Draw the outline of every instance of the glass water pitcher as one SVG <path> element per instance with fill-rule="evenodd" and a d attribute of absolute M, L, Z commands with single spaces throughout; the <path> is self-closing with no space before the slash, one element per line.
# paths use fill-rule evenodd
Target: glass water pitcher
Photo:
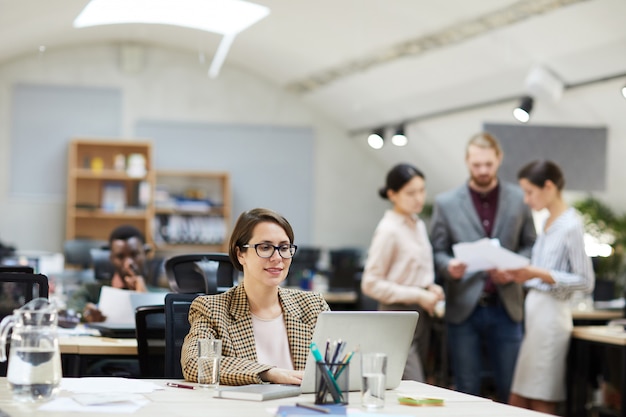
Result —
<path fill-rule="evenodd" d="M 36 298 L 18 309 L 14 310 L 13 314 L 4 318 L 0 323 L 0 361 L 6 361 L 6 347 L 11 328 L 9 360 L 7 370 L 7 379 L 14 399 L 23 402 L 31 402 L 47 400 L 53 398 L 59 389 L 62 376 L 62 372 L 57 331 L 58 314 L 54 305 L 44 298 Z"/>

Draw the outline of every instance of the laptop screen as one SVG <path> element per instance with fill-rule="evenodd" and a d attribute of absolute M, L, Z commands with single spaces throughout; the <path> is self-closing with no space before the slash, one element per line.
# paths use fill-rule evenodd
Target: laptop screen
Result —
<path fill-rule="evenodd" d="M 319 314 L 312 341 L 322 350 L 328 342 L 341 341 L 346 344 L 344 352 L 355 351 L 349 366 L 349 387 L 351 391 L 359 391 L 361 386 L 360 365 L 360 352 L 381 352 L 387 354 L 387 372 L 386 389 L 394 389 L 400 384 L 409 350 L 417 323 L 419 315 L 416 311 L 327 311 Z M 305 368 L 305 372 L 301 388 L 303 393 L 315 392 L 315 359 L 309 354 Z"/>

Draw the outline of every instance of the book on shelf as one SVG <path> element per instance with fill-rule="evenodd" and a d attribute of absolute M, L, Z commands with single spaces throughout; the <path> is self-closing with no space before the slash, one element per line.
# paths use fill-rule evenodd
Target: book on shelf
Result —
<path fill-rule="evenodd" d="M 115 182 L 107 182 L 103 184 L 102 197 L 102 210 L 108 212 L 123 212 L 125 209 L 127 204 L 126 195 L 126 189 L 123 183 Z"/>
<path fill-rule="evenodd" d="M 218 398 L 235 399 L 258 401 L 262 401 L 297 396 L 301 394 L 300 387 L 295 385 L 273 384 L 249 384 L 251 385 L 233 386 L 220 386 L 218 390 L 216 390 L 214 397 Z"/>

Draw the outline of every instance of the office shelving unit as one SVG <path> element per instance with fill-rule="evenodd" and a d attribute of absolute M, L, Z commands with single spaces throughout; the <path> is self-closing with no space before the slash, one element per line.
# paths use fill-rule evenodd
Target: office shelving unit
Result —
<path fill-rule="evenodd" d="M 152 198 L 154 192 L 155 176 L 152 164 L 152 143 L 145 141 L 140 142 L 119 140 L 89 139 L 73 139 L 69 146 L 68 163 L 66 234 L 66 240 L 81 238 L 107 240 L 110 233 L 115 227 L 124 224 L 132 224 L 145 234 L 147 242 L 152 243 L 152 220 L 154 216 L 154 209 Z"/>
<path fill-rule="evenodd" d="M 163 252 L 182 253 L 227 252 L 231 221 L 231 205 L 230 174 L 223 172 L 180 171 L 164 171 L 158 170 L 156 174 L 156 185 L 154 209 L 153 233 L 156 249 Z"/>

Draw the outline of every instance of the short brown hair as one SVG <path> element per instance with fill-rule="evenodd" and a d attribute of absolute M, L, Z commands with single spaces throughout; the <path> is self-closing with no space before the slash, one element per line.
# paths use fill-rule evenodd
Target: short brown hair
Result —
<path fill-rule="evenodd" d="M 503 155 L 502 149 L 498 140 L 495 136 L 487 132 L 481 132 L 472 136 L 468 142 L 466 148 L 466 159 L 468 155 L 468 151 L 470 146 L 476 146 L 480 148 L 487 149 L 493 149 L 499 157 Z"/>
<path fill-rule="evenodd" d="M 248 249 L 241 246 L 247 244 L 251 238 L 255 226 L 260 223 L 269 222 L 279 225 L 286 233 L 289 239 L 290 243 L 294 243 L 294 233 L 292 228 L 288 221 L 281 215 L 269 209 L 261 208 L 257 208 L 242 213 L 237 220 L 230 238 L 229 247 L 229 256 L 232 263 L 236 269 L 243 272 L 243 267 L 240 263 L 237 256 L 237 248 L 244 252 Z"/>

